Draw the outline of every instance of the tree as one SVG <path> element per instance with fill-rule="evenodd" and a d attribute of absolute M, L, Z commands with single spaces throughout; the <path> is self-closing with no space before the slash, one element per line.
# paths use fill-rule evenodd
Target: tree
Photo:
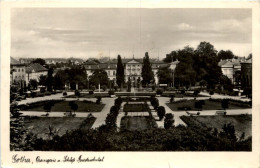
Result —
<path fill-rule="evenodd" d="M 165 115 L 165 108 L 163 106 L 159 106 L 157 110 L 157 114 L 159 118 L 159 120 L 162 120 Z"/>
<path fill-rule="evenodd" d="M 108 77 L 107 72 L 101 69 L 96 69 L 98 70 L 94 70 L 92 75 L 91 75 L 89 80 L 90 84 L 91 85 L 95 86 L 97 88 L 100 83 L 101 87 L 103 85 L 108 86 L 109 81 Z"/>
<path fill-rule="evenodd" d="M 154 79 L 154 76 L 150 62 L 148 52 L 147 53 L 146 51 L 145 56 L 143 59 L 143 65 L 141 74 L 143 79 L 143 81 L 142 81 L 145 86 L 146 86 L 151 83 L 151 81 L 155 80 Z"/>
<path fill-rule="evenodd" d="M 234 58 L 234 55 L 232 51 L 228 50 L 224 51 L 225 50 L 220 50 L 217 55 L 219 60 L 231 59 Z"/>
<path fill-rule="evenodd" d="M 52 92 L 54 80 L 53 82 L 53 68 L 50 68 L 48 71 L 47 77 L 46 80 L 47 91 Z"/>
<path fill-rule="evenodd" d="M 124 83 L 124 68 L 121 58 L 120 54 L 119 56 L 118 54 L 117 63 L 116 78 L 116 82 L 118 86 L 122 88 L 122 87 Z"/>
<path fill-rule="evenodd" d="M 159 83 L 162 84 L 170 84 L 172 80 L 172 73 L 170 69 L 169 70 L 169 66 L 165 66 L 167 67 L 160 67 L 157 73 L 157 75 L 159 79 Z"/>
<path fill-rule="evenodd" d="M 29 83 L 30 83 L 31 86 L 34 90 L 37 89 L 38 85 L 37 81 L 34 79 L 30 79 Z"/>
<path fill-rule="evenodd" d="M 127 87 L 127 91 L 130 92 L 131 92 L 131 86 L 132 88 L 131 84 L 131 80 L 129 76 L 128 78 Z"/>
<path fill-rule="evenodd" d="M 38 58 L 34 60 L 33 59 L 32 63 L 38 63 L 43 66 L 44 64 L 45 66 L 45 60 L 40 58 Z"/>
<path fill-rule="evenodd" d="M 172 128 L 175 120 L 174 119 L 174 115 L 170 113 L 168 113 L 165 115 L 164 124 L 164 128 L 167 129 Z"/>
<path fill-rule="evenodd" d="M 47 82 L 47 76 L 45 75 L 40 75 L 39 79 L 39 83 L 37 84 L 44 86 L 46 86 Z"/>
<path fill-rule="evenodd" d="M 194 62 L 193 67 L 195 70 L 197 75 L 196 78 L 197 81 L 204 80 L 206 80 L 208 85 L 208 88 L 210 88 L 214 89 L 215 85 L 219 83 L 220 78 L 222 74 L 221 68 L 218 65 L 217 49 L 216 51 L 214 47 L 214 46 L 208 42 L 201 42 L 195 51 L 194 58 L 195 64 Z"/>
<path fill-rule="evenodd" d="M 252 53 L 250 53 L 246 59 L 248 59 L 246 60 L 252 59 Z"/>

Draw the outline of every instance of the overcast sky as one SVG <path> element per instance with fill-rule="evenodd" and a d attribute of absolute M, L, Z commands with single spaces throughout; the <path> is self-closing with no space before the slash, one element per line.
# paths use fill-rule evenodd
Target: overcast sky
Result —
<path fill-rule="evenodd" d="M 11 40 L 11 55 L 14 57 L 33 57 L 48 58 L 55 57 L 60 58 L 77 57 L 85 59 L 92 57 L 97 57 L 108 56 L 110 51 L 110 57 L 114 58 L 119 54 L 123 57 L 128 58 L 134 55 L 137 59 L 143 57 L 146 51 L 149 52 L 150 57 L 155 58 L 159 55 L 160 59 L 164 58 L 166 54 L 174 50 L 183 48 L 188 45 L 192 47 L 196 48 L 201 41 L 207 41 L 214 45 L 217 50 L 231 50 L 235 55 L 242 56 L 248 56 L 252 49 L 252 16 L 251 9 L 149 9 L 103 8 L 41 8 L 24 8 L 22 9 L 13 9 L 11 19 Z"/>

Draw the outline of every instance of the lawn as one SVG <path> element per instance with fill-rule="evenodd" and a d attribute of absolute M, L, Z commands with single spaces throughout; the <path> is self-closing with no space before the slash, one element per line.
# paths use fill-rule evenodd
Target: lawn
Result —
<path fill-rule="evenodd" d="M 228 115 L 224 116 L 194 116 L 193 118 L 200 122 L 205 124 L 209 127 L 217 128 L 219 130 L 217 131 L 222 131 L 222 128 L 225 123 L 231 123 L 234 125 L 236 132 L 237 137 L 240 137 L 243 132 L 245 132 L 245 137 L 252 136 L 252 115 Z"/>
<path fill-rule="evenodd" d="M 123 111 L 126 112 L 147 112 L 148 111 L 148 107 L 147 104 L 125 104 L 123 108 Z"/>
<path fill-rule="evenodd" d="M 97 118 L 88 118 L 88 119 L 81 117 L 33 117 L 25 117 L 24 122 L 25 128 L 28 128 L 33 134 L 37 135 L 38 138 L 48 139 L 50 131 L 49 130 L 49 125 L 53 130 L 54 134 L 56 134 L 60 136 L 64 135 L 67 131 L 71 131 L 77 129 L 81 127 L 85 129 L 90 129 L 94 123 L 96 119 Z"/>
<path fill-rule="evenodd" d="M 93 93 L 95 94 L 82 93 L 80 94 L 80 98 L 96 98 L 98 96 L 105 97 L 109 97 L 109 94 L 106 92 L 102 92 L 104 93 Z M 63 96 L 66 98 L 76 98 L 78 97 L 74 95 L 71 95 L 67 96 Z"/>
<path fill-rule="evenodd" d="M 196 110 L 198 109 L 194 107 L 194 102 L 195 104 L 196 100 L 188 100 L 183 102 L 167 103 L 166 105 L 173 111 L 181 111 L 185 110 L 186 107 L 187 109 L 188 110 Z M 205 106 L 204 104 L 202 110 L 213 110 L 222 109 L 221 102 L 205 100 Z M 237 105 L 230 103 L 229 104 L 229 108 L 227 109 L 245 109 L 245 107 Z"/>
<path fill-rule="evenodd" d="M 103 108 L 106 105 L 104 104 L 97 104 L 93 102 L 87 101 L 86 102 L 82 101 L 76 101 L 76 102 L 78 106 L 78 110 L 77 108 L 76 112 L 100 112 Z M 69 105 L 69 101 L 63 101 L 55 103 L 51 110 L 53 112 L 62 112 L 71 111 L 71 109 Z M 44 111 L 43 106 L 43 105 L 39 106 L 35 106 L 31 108 L 30 107 L 25 110 L 26 111 Z"/>
<path fill-rule="evenodd" d="M 123 130 L 131 130 L 129 131 L 142 130 L 149 129 L 157 127 L 157 125 L 154 119 L 150 117 L 144 116 L 125 116 L 121 118 L 120 129 Z"/>

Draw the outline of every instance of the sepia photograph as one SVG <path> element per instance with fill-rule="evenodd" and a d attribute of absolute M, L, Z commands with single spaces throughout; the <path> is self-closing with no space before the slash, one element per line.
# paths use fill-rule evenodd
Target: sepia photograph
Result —
<path fill-rule="evenodd" d="M 259 139 L 258 134 L 254 134 L 253 129 L 255 118 L 260 116 L 254 114 L 253 101 L 254 94 L 253 79 L 253 60 L 255 60 L 253 39 L 253 8 L 181 8 L 167 7 L 161 8 L 139 7 L 52 7 L 40 6 L 10 8 L 10 50 L 7 56 L 10 61 L 5 64 L 10 69 L 6 74 L 10 80 L 8 86 L 9 97 L 4 97 L 3 92 L 1 96 L 8 103 L 9 113 L 5 114 L 9 119 L 1 119 L 7 121 L 8 142 L 6 147 L 11 153 L 12 163 L 27 163 L 26 156 L 19 155 L 19 152 L 37 152 L 35 163 L 42 163 L 61 162 L 59 159 L 41 157 L 41 152 L 80 152 L 113 152 L 120 155 L 119 151 L 134 155 L 129 152 L 142 152 L 143 155 L 164 151 L 165 155 L 177 152 L 232 152 L 249 154 L 255 151 L 253 147 L 254 138 Z M 82 155 L 76 158 L 77 162 L 105 162 L 105 155 L 97 153 L 94 158 L 86 158 Z M 63 162 L 75 162 L 75 158 L 64 155 L 61 156 Z"/>
<path fill-rule="evenodd" d="M 10 100 L 10 150 L 69 151 L 251 151 L 252 143 L 252 14 L 251 9 L 127 9 L 120 8 L 96 9 L 53 9 L 43 8 L 37 9 L 21 8 L 12 10 L 11 19 Z"/>

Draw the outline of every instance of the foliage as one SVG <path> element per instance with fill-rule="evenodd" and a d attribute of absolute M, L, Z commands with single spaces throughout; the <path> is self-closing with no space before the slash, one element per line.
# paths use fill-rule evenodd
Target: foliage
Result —
<path fill-rule="evenodd" d="M 76 97 L 78 97 L 79 99 L 80 95 L 81 95 L 79 90 L 75 90 L 75 92 L 74 92 Z"/>
<path fill-rule="evenodd" d="M 31 86 L 34 90 L 37 89 L 38 85 L 38 82 L 34 79 L 30 79 L 29 83 L 30 83 Z"/>
<path fill-rule="evenodd" d="M 96 104 L 100 104 L 101 102 L 101 98 L 102 100 L 101 96 L 97 96 Z"/>
<path fill-rule="evenodd" d="M 157 95 L 162 95 L 163 93 L 163 89 L 157 89 L 156 92 Z"/>
<path fill-rule="evenodd" d="M 151 105 L 155 108 L 153 109 L 157 109 L 159 105 L 159 103 L 158 99 L 153 96 L 151 96 L 150 99 Z"/>
<path fill-rule="evenodd" d="M 227 109 L 229 106 L 229 100 L 227 99 L 223 99 L 221 103 L 221 105 L 223 109 Z"/>
<path fill-rule="evenodd" d="M 110 96 L 115 94 L 115 93 L 113 90 L 109 90 L 108 93 Z"/>
<path fill-rule="evenodd" d="M 154 80 L 154 76 L 151 65 L 149 58 L 148 51 L 147 53 L 146 51 L 145 56 L 143 59 L 143 65 L 141 75 L 143 80 L 142 81 L 143 85 L 147 86 L 149 84 Z"/>
<path fill-rule="evenodd" d="M 162 120 L 165 115 L 165 108 L 163 106 L 159 106 L 157 109 L 157 114 L 160 120 Z"/>
<path fill-rule="evenodd" d="M 78 108 L 78 106 L 76 102 L 74 101 L 70 101 L 69 103 L 69 107 L 70 106 L 72 111 L 74 111 L 74 114 L 75 112 Z"/>
<path fill-rule="evenodd" d="M 167 129 L 172 128 L 175 120 L 174 119 L 174 115 L 170 113 L 168 113 L 165 115 L 164 124 L 164 128 Z"/>
<path fill-rule="evenodd" d="M 89 83 L 97 88 L 99 84 L 100 85 L 102 86 L 103 85 L 108 86 L 109 82 L 108 76 L 106 71 L 101 69 L 96 69 L 98 70 L 94 70 L 92 75 L 90 76 Z"/>
<path fill-rule="evenodd" d="M 63 96 L 67 96 L 67 92 L 63 92 Z"/>
<path fill-rule="evenodd" d="M 124 67 L 122 62 L 121 57 L 122 56 L 118 55 L 117 59 L 117 63 L 116 78 L 116 82 L 119 87 L 122 87 L 124 82 Z"/>
<path fill-rule="evenodd" d="M 38 58 L 34 60 L 33 59 L 32 63 L 38 63 L 43 66 L 45 65 L 45 60 L 40 58 Z"/>
<path fill-rule="evenodd" d="M 219 60 L 223 59 L 222 60 L 230 59 L 234 58 L 234 55 L 232 51 L 228 50 L 224 51 L 225 50 L 220 50 L 217 55 Z"/>
<path fill-rule="evenodd" d="M 47 101 L 49 102 L 45 103 L 43 108 L 46 112 L 50 112 L 52 107 L 53 105 L 54 107 L 54 102 L 52 101 Z"/>
<path fill-rule="evenodd" d="M 169 85 L 172 81 L 172 73 L 170 69 L 169 70 L 169 66 L 165 66 L 167 67 L 160 67 L 157 73 L 157 74 L 159 81 L 160 84 L 167 84 Z"/>

